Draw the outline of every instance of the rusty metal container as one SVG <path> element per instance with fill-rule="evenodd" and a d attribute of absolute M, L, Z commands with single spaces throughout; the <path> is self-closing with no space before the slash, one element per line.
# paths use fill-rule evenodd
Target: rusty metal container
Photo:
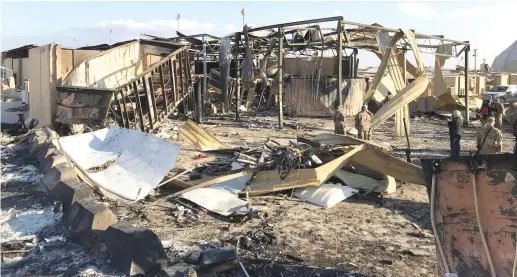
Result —
<path fill-rule="evenodd" d="M 422 163 L 431 204 L 431 220 L 434 221 L 433 228 L 435 232 L 437 255 L 437 276 L 464 277 L 490 277 L 495 275 L 499 277 L 512 277 L 516 261 L 517 207 L 517 155 L 511 154 L 479 156 L 475 158 L 469 157 L 463 157 L 456 159 L 423 159 Z"/>

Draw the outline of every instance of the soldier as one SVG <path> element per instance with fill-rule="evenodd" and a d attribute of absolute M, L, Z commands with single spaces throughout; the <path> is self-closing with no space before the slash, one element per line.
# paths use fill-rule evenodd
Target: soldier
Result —
<path fill-rule="evenodd" d="M 499 98 L 496 97 L 493 104 L 493 109 L 495 120 L 495 128 L 496 128 L 502 131 L 502 122 L 504 110 L 504 106 L 503 103 L 500 102 Z"/>
<path fill-rule="evenodd" d="M 358 137 L 359 139 L 370 140 L 371 124 L 372 119 L 373 115 L 372 113 L 368 111 L 367 105 L 363 105 L 360 112 L 356 115 L 355 120 L 355 127 L 358 131 Z"/>
<path fill-rule="evenodd" d="M 460 155 L 460 142 L 462 135 L 463 119 L 460 111 L 456 110 L 453 113 L 452 119 L 448 122 L 449 131 L 450 139 L 451 157 L 459 157 Z"/>
<path fill-rule="evenodd" d="M 484 126 L 479 129 L 476 135 L 477 148 L 479 154 L 493 154 L 502 152 L 502 142 L 503 138 L 502 134 L 500 130 L 494 127 L 495 120 L 494 117 L 488 117 L 487 122 Z"/>
<path fill-rule="evenodd" d="M 337 108 L 333 115 L 333 119 L 335 127 L 335 134 L 345 134 L 345 118 L 343 110 L 343 106 L 341 106 Z"/>

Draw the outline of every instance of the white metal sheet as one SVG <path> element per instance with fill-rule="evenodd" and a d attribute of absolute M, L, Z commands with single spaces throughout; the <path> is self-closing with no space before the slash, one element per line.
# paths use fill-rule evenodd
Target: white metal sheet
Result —
<path fill-rule="evenodd" d="M 180 197 L 188 200 L 206 209 L 224 216 L 228 216 L 232 214 L 245 214 L 248 210 L 246 206 L 247 202 L 239 199 L 238 192 L 242 191 L 246 186 L 254 174 L 250 173 L 249 174 L 215 184 L 207 188 L 201 188 L 190 191 L 183 194 Z M 243 168 L 241 164 L 234 162 L 232 164 L 232 170 L 237 170 Z"/>
<path fill-rule="evenodd" d="M 351 196 L 359 192 L 356 189 L 338 184 L 327 183 L 319 186 L 320 187 L 311 187 L 299 188 L 295 189 L 293 194 L 294 196 L 303 200 L 325 208 L 329 208 Z"/>
<path fill-rule="evenodd" d="M 168 142 L 150 134 L 134 130 L 121 128 L 116 125 L 111 127 L 88 133 L 60 138 L 59 141 L 62 149 L 82 171 L 86 173 L 87 177 L 102 189 L 108 192 L 110 196 L 129 201 L 136 201 L 142 199 L 162 181 L 167 172 L 171 170 L 178 156 L 180 148 L 180 144 Z M 88 170 L 106 165 L 106 169 Z"/>
<path fill-rule="evenodd" d="M 200 188 L 185 193 L 181 195 L 181 197 L 194 203 L 204 208 L 213 212 L 224 216 L 228 216 L 232 214 L 246 214 L 248 210 L 246 206 L 247 202 L 240 199 L 238 197 L 236 194 L 224 188 Z"/>

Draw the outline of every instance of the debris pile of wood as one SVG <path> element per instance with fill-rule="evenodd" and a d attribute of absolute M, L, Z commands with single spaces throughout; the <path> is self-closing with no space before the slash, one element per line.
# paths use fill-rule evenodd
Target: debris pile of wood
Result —
<path fill-rule="evenodd" d="M 182 198 L 213 212 L 224 216 L 247 215 L 259 209 L 252 207 L 252 197 L 273 193 L 282 192 L 323 207 L 328 208 L 357 193 L 390 193 L 395 191 L 397 181 L 419 184 L 425 184 L 421 168 L 390 155 L 391 146 L 380 143 L 360 140 L 349 136 L 324 133 L 311 138 L 299 137 L 296 142 L 292 141 L 285 145 L 268 138 L 262 146 L 252 149 L 244 149 L 222 143 L 190 120 L 180 128 L 180 133 L 201 151 L 212 152 L 234 152 L 233 157 L 224 161 L 219 161 L 192 169 L 191 177 L 182 179 L 173 177 L 181 174 L 174 175 L 166 185 L 179 188 L 179 191 L 169 196 L 171 198 Z"/>

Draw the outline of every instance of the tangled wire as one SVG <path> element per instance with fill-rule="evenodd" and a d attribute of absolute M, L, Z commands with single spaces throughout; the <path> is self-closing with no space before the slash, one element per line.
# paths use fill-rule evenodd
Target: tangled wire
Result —
<path fill-rule="evenodd" d="M 300 168 L 301 160 L 301 154 L 299 150 L 297 149 L 292 148 L 288 148 L 277 158 L 276 163 L 276 169 L 280 176 L 280 180 L 285 180 L 290 174 L 293 169 Z"/>

